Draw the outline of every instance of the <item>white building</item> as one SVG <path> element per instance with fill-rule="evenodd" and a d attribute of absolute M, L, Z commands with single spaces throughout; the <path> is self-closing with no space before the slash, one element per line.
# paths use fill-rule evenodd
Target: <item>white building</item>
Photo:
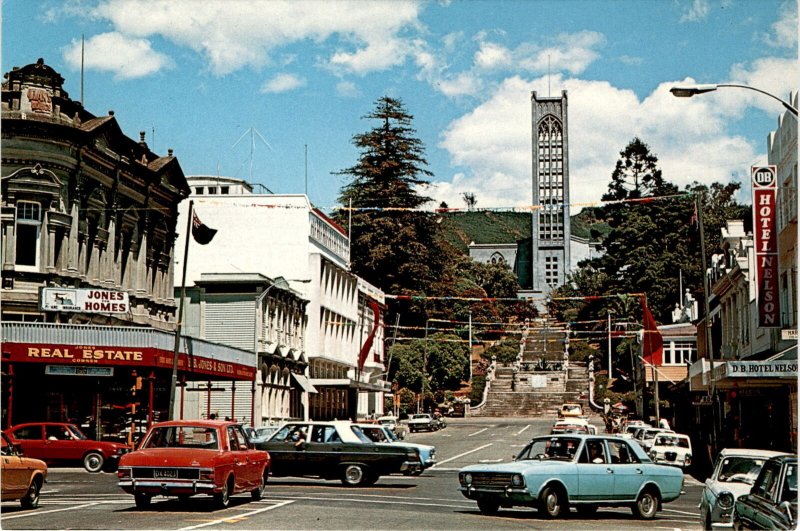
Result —
<path fill-rule="evenodd" d="M 279 292 L 290 290 L 305 307 L 306 325 L 294 328 L 303 351 L 294 348 L 297 359 L 307 363 L 308 382 L 285 373 L 279 385 L 289 385 L 303 395 L 303 417 L 317 419 L 350 418 L 383 411 L 383 393 L 387 388 L 384 381 L 382 312 L 385 302 L 382 292 L 349 272 L 349 241 L 345 230 L 311 204 L 305 195 L 254 194 L 249 184 L 237 179 L 209 177 L 188 177 L 195 211 L 202 223 L 218 231 L 212 242 L 205 246 L 190 242 L 187 264 L 186 288 L 199 288 L 212 272 L 216 276 L 260 275 L 266 291 L 280 279 L 284 289 L 275 289 L 264 298 L 270 299 Z M 261 317 L 255 311 L 252 318 L 254 324 L 260 318 L 264 324 L 256 329 L 252 323 L 240 332 L 230 326 L 229 342 L 249 341 L 262 358 L 269 350 L 264 346 L 274 337 L 280 337 L 280 322 Z M 272 415 L 282 412 L 294 417 L 290 406 L 277 407 L 268 399 L 264 402 L 256 400 L 254 425 L 278 419 Z M 183 269 L 184 230 L 176 242 L 176 273 Z M 219 415 L 227 415 L 226 393 L 209 392 L 210 398 L 221 405 Z M 253 393 L 236 393 L 236 407 L 250 409 Z M 207 412 L 197 395 L 205 397 L 206 392 L 187 393 L 186 400 L 195 400 L 201 415 Z M 371 332 L 373 337 L 363 365 L 359 369 L 359 355 Z M 269 382 L 275 375 L 263 375 L 262 362 L 255 382 Z M 180 208 L 181 219 L 186 220 L 189 204 L 185 201 Z M 228 317 L 231 323 L 239 322 L 232 311 Z M 201 319 L 208 309 L 200 305 Z M 180 286 L 181 278 L 175 278 L 176 287 Z M 286 400 L 285 395 L 274 399 Z"/>

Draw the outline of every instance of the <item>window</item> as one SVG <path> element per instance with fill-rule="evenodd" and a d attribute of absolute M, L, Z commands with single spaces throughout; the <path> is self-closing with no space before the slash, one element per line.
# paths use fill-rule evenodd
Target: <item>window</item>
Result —
<path fill-rule="evenodd" d="M 229 194 L 229 187 L 227 186 L 221 186 L 220 189 L 220 193 L 223 194 Z"/>
<path fill-rule="evenodd" d="M 196 187 L 195 191 L 196 195 L 203 195 L 204 193 L 204 188 L 202 187 Z"/>
<path fill-rule="evenodd" d="M 217 191 L 216 187 L 208 187 L 208 193 L 209 195 L 213 195 L 217 193 Z"/>
<path fill-rule="evenodd" d="M 16 204 L 16 219 L 15 234 L 16 256 L 15 264 L 22 269 L 34 270 L 38 269 L 40 249 L 41 215 L 41 207 L 39 203 L 21 201 Z"/>
<path fill-rule="evenodd" d="M 664 364 L 667 365 L 682 365 L 693 362 L 695 357 L 696 345 L 692 342 L 687 342 L 673 341 L 666 345 Z"/>

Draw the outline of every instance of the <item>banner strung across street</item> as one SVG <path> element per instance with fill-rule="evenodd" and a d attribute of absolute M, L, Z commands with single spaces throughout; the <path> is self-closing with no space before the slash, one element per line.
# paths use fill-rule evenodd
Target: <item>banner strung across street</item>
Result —
<path fill-rule="evenodd" d="M 758 322 L 760 328 L 773 328 L 781 326 L 780 318 L 778 276 L 778 256 L 776 219 L 777 179 L 777 169 L 775 165 L 751 167 L 751 179 L 752 183 L 755 248 Z"/>

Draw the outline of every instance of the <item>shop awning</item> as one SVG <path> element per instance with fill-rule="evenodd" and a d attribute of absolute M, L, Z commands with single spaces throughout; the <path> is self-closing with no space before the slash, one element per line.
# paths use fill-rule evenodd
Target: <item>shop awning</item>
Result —
<path fill-rule="evenodd" d="M 318 393 L 317 389 L 314 387 L 306 376 L 294 373 L 291 373 L 293 378 L 304 391 L 308 393 Z"/>

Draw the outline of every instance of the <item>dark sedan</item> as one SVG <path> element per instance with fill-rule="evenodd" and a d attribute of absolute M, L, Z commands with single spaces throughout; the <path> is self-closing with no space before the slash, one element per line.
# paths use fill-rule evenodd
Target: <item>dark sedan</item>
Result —
<path fill-rule="evenodd" d="M 382 476 L 394 473 L 421 470 L 422 464 L 418 451 L 411 447 L 375 444 L 350 422 L 344 421 L 326 422 L 291 422 L 283 425 L 266 442 L 256 443 L 256 448 L 269 451 L 272 461 L 272 476 L 319 477 L 326 479 L 340 479 L 346 486 L 361 486 L 373 484 Z"/>
<path fill-rule="evenodd" d="M 735 503 L 733 518 L 733 529 L 797 529 L 798 523 L 798 459 L 796 455 L 782 455 L 770 459 L 764 463 L 754 484 L 749 493 L 738 498 Z"/>

